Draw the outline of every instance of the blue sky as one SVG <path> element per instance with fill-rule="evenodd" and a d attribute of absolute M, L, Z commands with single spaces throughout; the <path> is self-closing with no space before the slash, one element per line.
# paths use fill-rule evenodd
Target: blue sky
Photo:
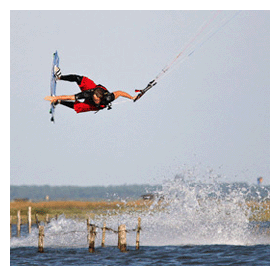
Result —
<path fill-rule="evenodd" d="M 111 111 L 104 110 L 96 114 L 90 112 L 79 114 L 60 105 L 56 110 L 55 124 L 50 123 L 49 103 L 42 99 L 49 94 L 50 76 L 53 51 L 58 50 L 62 74 L 76 73 L 84 75 L 105 86 L 111 91 L 122 90 L 134 95 L 134 90 L 144 88 L 181 50 L 195 36 L 200 26 L 213 13 L 209 11 L 11 11 L 10 16 L 10 185 L 75 185 L 80 186 L 161 183 L 163 179 L 172 178 L 175 174 L 193 172 L 199 178 L 205 178 L 211 172 L 220 175 L 222 181 L 255 183 L 258 176 L 262 176 L 265 184 L 269 184 L 270 171 L 269 166 L 270 145 L 269 118 L 270 95 L 269 91 L 270 77 L 270 11 L 248 11 L 243 11 L 187 58 L 159 81 L 157 85 L 136 103 L 123 99 L 116 100 Z M 74 94 L 80 91 L 76 84 L 60 81 L 57 85 L 57 94 Z M 226 11 L 221 14 L 229 17 L 235 11 Z"/>

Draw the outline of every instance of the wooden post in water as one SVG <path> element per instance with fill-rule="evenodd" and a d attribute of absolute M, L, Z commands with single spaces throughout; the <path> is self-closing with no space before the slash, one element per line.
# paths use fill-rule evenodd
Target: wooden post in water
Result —
<path fill-rule="evenodd" d="M 90 241 L 90 218 L 87 218 L 87 242 L 89 245 Z"/>
<path fill-rule="evenodd" d="M 90 253 L 94 253 L 95 251 L 95 242 L 96 230 L 96 226 L 90 226 L 90 236 L 89 247 L 89 251 Z"/>
<path fill-rule="evenodd" d="M 31 217 L 31 208 L 29 205 L 28 210 L 28 229 L 29 235 L 31 232 L 31 228 L 32 224 Z"/>
<path fill-rule="evenodd" d="M 38 247 L 38 252 L 43 253 L 44 251 L 44 226 L 39 226 L 39 232 Z"/>
<path fill-rule="evenodd" d="M 126 225 L 123 224 L 119 226 L 119 248 L 121 252 L 125 252 L 126 250 Z"/>
<path fill-rule="evenodd" d="M 39 225 L 38 214 L 35 214 L 36 222 L 37 228 L 39 228 Z"/>
<path fill-rule="evenodd" d="M 46 214 L 45 223 L 46 226 L 49 222 L 49 214 Z"/>
<path fill-rule="evenodd" d="M 105 240 L 106 226 L 106 222 L 104 222 L 102 233 L 102 242 L 101 247 L 105 247 Z"/>
<path fill-rule="evenodd" d="M 120 226 L 118 226 L 118 247 L 120 250 Z"/>
<path fill-rule="evenodd" d="M 18 210 L 17 213 L 17 237 L 20 237 L 21 225 L 21 219 L 20 210 Z"/>
<path fill-rule="evenodd" d="M 141 219 L 139 216 L 138 220 L 138 224 L 136 238 L 136 250 L 140 249 L 139 248 L 140 233 L 141 227 Z"/>

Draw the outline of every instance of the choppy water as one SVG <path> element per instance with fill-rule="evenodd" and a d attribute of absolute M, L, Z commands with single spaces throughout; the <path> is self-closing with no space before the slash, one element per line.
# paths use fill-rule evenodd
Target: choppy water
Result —
<path fill-rule="evenodd" d="M 52 220 L 45 228 L 45 253 L 37 253 L 38 237 L 38 229 L 34 227 L 31 234 L 27 234 L 27 226 L 22 227 L 22 233 L 20 238 L 15 237 L 15 228 L 10 243 L 10 259 L 11 265 L 152 265 L 258 265 L 270 265 L 270 222 L 249 222 L 251 211 L 244 202 L 252 189 L 254 193 L 254 188 L 229 187 L 225 194 L 217 182 L 206 185 L 182 178 L 164 182 L 162 191 L 157 192 L 163 197 L 162 201 L 156 200 L 148 211 L 139 212 L 120 213 L 114 215 L 98 216 L 92 222 L 101 227 L 106 220 L 107 227 L 117 230 L 119 224 L 126 224 L 128 230 L 137 228 L 138 215 L 142 219 L 141 225 L 142 229 L 140 239 L 140 250 L 135 250 L 136 233 L 132 231 L 127 234 L 128 252 L 122 253 L 116 248 L 118 239 L 116 234 L 110 231 L 106 232 L 105 248 L 101 248 L 101 229 L 97 230 L 96 245 L 96 252 L 92 254 L 88 252 L 86 221 L 67 219 L 63 215 L 57 220 Z M 264 194 L 256 193 L 256 201 L 264 201 L 269 200 L 269 191 L 264 190 Z"/>
<path fill-rule="evenodd" d="M 14 248 L 11 249 L 11 265 L 98 265 L 102 266 L 109 265 L 132 265 L 136 266 L 145 265 L 262 265 L 269 265 L 270 261 L 269 257 L 270 251 L 269 245 L 245 246 L 219 245 L 189 245 L 187 246 L 165 246 L 161 247 L 149 246 L 143 246 L 139 251 L 131 250 L 125 253 L 120 253 L 115 247 L 97 248 L 94 254 L 87 252 L 87 249 L 79 248 L 71 248 L 61 249 L 47 248 L 46 253 L 37 253 L 37 249 L 32 247 Z"/>

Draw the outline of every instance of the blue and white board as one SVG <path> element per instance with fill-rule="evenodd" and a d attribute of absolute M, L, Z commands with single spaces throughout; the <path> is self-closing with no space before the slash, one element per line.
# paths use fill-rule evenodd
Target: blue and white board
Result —
<path fill-rule="evenodd" d="M 59 57 L 57 51 L 53 54 L 53 59 L 51 75 L 50 93 L 51 96 L 55 96 L 56 94 L 56 79 L 54 73 L 54 66 L 60 67 L 59 66 Z M 54 104 L 51 104 L 50 110 L 51 118 L 51 122 L 54 122 L 54 118 L 55 108 Z"/>

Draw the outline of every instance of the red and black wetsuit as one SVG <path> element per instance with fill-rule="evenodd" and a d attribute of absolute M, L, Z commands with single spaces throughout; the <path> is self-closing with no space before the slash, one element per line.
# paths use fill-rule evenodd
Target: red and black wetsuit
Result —
<path fill-rule="evenodd" d="M 76 82 L 80 88 L 81 92 L 77 94 L 75 94 L 75 102 L 65 101 L 61 101 L 61 104 L 69 107 L 72 108 L 78 113 L 90 111 L 97 111 L 104 108 L 111 102 L 115 99 L 114 95 L 113 93 L 109 93 L 107 89 L 104 87 L 100 85 L 96 85 L 92 80 L 84 76 L 80 76 L 75 74 L 72 74 L 68 75 L 62 75 L 60 79 L 72 82 Z M 97 88 L 101 88 L 105 90 L 105 97 L 103 97 L 100 104 L 99 105 L 95 104 L 92 97 L 93 97 L 94 91 Z M 84 102 L 79 102 L 78 100 L 80 99 L 84 99 Z"/>

